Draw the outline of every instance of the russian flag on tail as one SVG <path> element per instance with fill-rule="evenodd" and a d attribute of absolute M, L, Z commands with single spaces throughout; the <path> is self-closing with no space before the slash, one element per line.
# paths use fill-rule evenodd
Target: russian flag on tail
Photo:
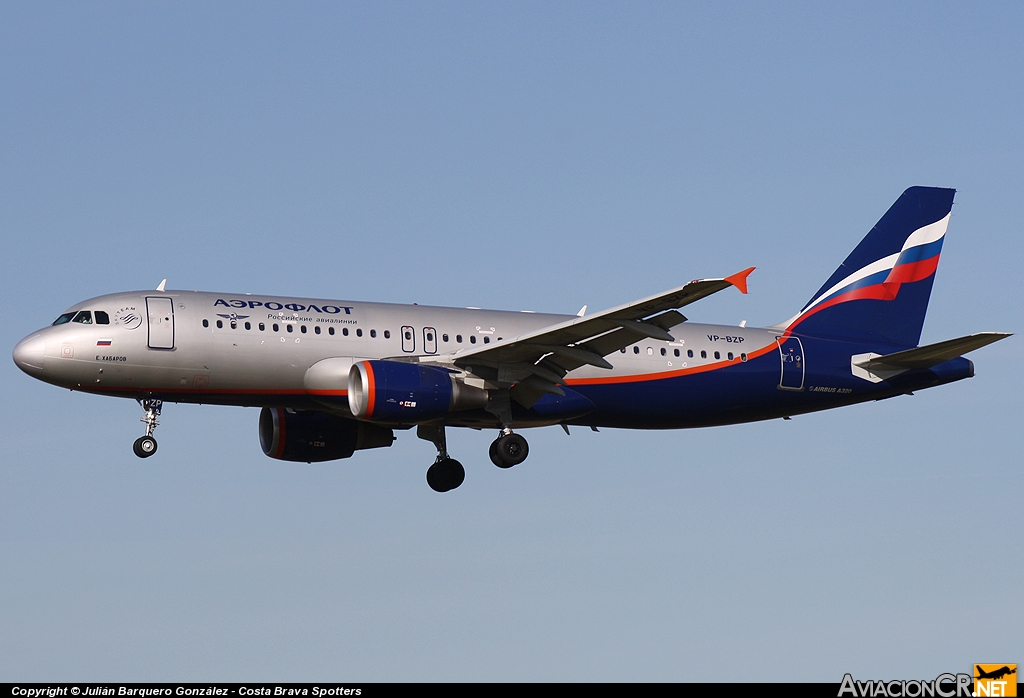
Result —
<path fill-rule="evenodd" d="M 945 233 L 949 222 L 955 189 L 913 187 L 905 191 L 796 317 L 786 323 L 787 330 L 803 334 L 876 340 L 901 347 L 915 347 L 919 340 Z"/>

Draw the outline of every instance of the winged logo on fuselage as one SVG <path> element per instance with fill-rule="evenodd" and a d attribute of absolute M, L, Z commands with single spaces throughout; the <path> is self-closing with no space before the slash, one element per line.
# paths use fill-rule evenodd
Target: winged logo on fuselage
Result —
<path fill-rule="evenodd" d="M 143 319 L 142 313 L 141 315 L 134 306 L 128 306 L 120 309 L 115 313 L 114 320 L 114 324 L 122 326 L 130 330 L 134 330 L 141 326 Z"/>

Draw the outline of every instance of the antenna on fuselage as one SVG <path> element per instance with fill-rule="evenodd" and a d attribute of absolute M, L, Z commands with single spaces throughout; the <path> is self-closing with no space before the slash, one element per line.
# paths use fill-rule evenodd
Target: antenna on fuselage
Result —
<path fill-rule="evenodd" d="M 588 307 L 587 305 L 584 305 L 577 314 L 577 317 L 584 317 L 586 311 Z"/>
<path fill-rule="evenodd" d="M 160 292 L 164 292 L 167 281 L 165 277 L 156 288 L 156 290 Z"/>

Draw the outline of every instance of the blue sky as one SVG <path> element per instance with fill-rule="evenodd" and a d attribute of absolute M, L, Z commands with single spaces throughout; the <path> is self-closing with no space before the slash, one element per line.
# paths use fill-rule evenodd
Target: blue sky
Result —
<path fill-rule="evenodd" d="M 1020 331 L 1021 193 L 1024 188 L 1024 8 L 1016 3 L 552 4 L 5 3 L 0 8 L 0 345 L 8 348 L 82 298 L 159 284 L 180 288 L 565 312 L 608 307 L 684 283 L 757 265 L 748 296 L 725 292 L 687 309 L 693 321 L 772 325 L 799 309 L 906 186 L 933 185 L 959 189 L 922 341 L 931 342 L 983 330 Z M 838 680 L 849 670 L 858 678 L 929 678 L 979 662 L 1024 661 L 1021 535 L 1021 346 L 1018 336 L 975 353 L 975 379 L 901 398 L 777 422 L 693 431 L 532 431 L 530 460 L 508 472 L 488 462 L 489 433 L 453 432 L 448 447 L 468 467 L 465 486 L 439 497 L 423 481 L 433 448 L 405 432 L 393 447 L 314 467 L 275 462 L 258 449 L 256 409 L 167 405 L 159 431 L 160 453 L 143 463 L 130 452 L 142 414 L 133 402 L 58 391 L 2 363 L 0 515 L 0 680 Z"/>

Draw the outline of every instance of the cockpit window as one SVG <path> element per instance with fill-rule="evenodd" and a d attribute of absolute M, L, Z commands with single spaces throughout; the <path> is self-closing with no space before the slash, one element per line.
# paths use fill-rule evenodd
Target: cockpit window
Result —
<path fill-rule="evenodd" d="M 64 324 L 70 322 L 73 317 L 75 316 L 76 312 L 71 312 L 60 315 L 52 324 L 54 326 Z"/>
<path fill-rule="evenodd" d="M 95 318 L 96 324 L 106 325 L 110 324 L 109 320 L 109 316 L 107 312 L 103 311 L 95 311 Z"/>
<path fill-rule="evenodd" d="M 92 324 L 93 321 L 91 311 L 80 311 L 74 316 L 73 322 L 77 323 L 86 324 Z"/>

